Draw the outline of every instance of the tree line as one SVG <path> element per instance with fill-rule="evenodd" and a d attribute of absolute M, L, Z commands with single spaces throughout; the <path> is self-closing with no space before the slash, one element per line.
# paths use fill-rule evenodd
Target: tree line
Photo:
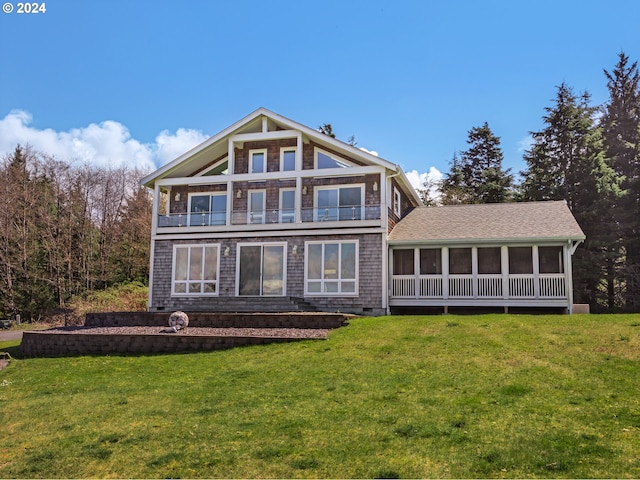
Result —
<path fill-rule="evenodd" d="M 4 317 L 19 314 L 26 320 L 39 318 L 44 312 L 64 306 L 72 296 L 130 281 L 147 282 L 149 265 L 148 257 L 151 228 L 151 199 L 148 191 L 137 183 L 143 172 L 126 168 L 100 168 L 88 165 L 74 166 L 27 147 L 17 146 L 12 154 L 5 155 L 0 164 L 0 316 Z"/>
<path fill-rule="evenodd" d="M 577 94 L 564 82 L 558 87 L 553 104 L 543 110 L 544 129 L 531 133 L 533 143 L 523 156 L 526 167 L 520 174 L 520 181 L 516 181 L 513 173 L 502 166 L 503 156 L 499 139 L 486 123 L 468 131 L 468 149 L 454 154 L 449 171 L 437 185 L 427 181 L 420 192 L 425 204 L 460 204 L 523 201 L 565 200 L 585 234 L 587 240 L 574 254 L 574 298 L 577 303 L 589 303 L 593 311 L 640 311 L 640 78 L 637 62 L 632 62 L 622 51 L 613 70 L 604 70 L 609 96 L 605 105 L 592 105 L 588 91 Z M 436 186 L 440 196 L 435 198 L 429 192 Z"/>

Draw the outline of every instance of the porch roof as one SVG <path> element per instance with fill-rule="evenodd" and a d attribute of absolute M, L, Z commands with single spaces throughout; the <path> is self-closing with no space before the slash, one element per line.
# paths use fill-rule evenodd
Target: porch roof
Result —
<path fill-rule="evenodd" d="M 433 207 L 417 207 L 398 223 L 389 235 L 388 244 L 427 243 L 485 243 L 497 241 L 576 241 L 586 239 L 583 232 L 564 201 L 546 201 L 542 202 L 528 202 L 489 204 L 456 205 Z"/>

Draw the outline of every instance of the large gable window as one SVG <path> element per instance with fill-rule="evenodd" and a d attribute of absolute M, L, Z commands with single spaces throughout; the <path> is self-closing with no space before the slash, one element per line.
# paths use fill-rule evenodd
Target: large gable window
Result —
<path fill-rule="evenodd" d="M 219 244 L 207 244 L 203 245 L 175 245 L 173 255 L 172 295 L 189 295 L 193 296 L 206 295 L 218 295 L 219 249 Z"/>
<path fill-rule="evenodd" d="M 322 150 L 316 149 L 315 152 L 315 158 L 316 168 L 319 169 L 346 168 L 352 166 L 349 162 L 336 156 Z"/>
<path fill-rule="evenodd" d="M 341 241 L 339 242 L 306 242 L 305 247 L 305 295 L 355 295 L 358 290 L 358 241 Z"/>
<path fill-rule="evenodd" d="M 343 185 L 345 186 L 321 187 L 316 189 L 316 216 L 315 221 L 339 221 L 360 220 L 362 217 L 363 195 L 364 191 L 363 185 Z"/>

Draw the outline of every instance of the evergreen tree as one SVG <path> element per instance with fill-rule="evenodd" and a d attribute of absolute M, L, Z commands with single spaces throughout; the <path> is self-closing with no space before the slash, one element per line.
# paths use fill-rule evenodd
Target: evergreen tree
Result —
<path fill-rule="evenodd" d="M 614 213 L 620 226 L 624 251 L 624 260 L 623 275 L 625 283 L 625 308 L 630 311 L 640 311 L 640 85 L 640 76 L 636 62 L 630 64 L 628 55 L 620 52 L 618 62 L 612 72 L 604 70 L 610 97 L 605 107 L 605 113 L 602 119 L 607 159 L 609 163 L 622 178 L 623 195 Z"/>
<path fill-rule="evenodd" d="M 445 175 L 440 186 L 442 204 L 471 203 L 498 203 L 508 201 L 512 195 L 513 185 L 513 178 L 509 169 L 505 170 L 502 167 L 503 155 L 500 145 L 500 138 L 494 135 L 486 121 L 481 127 L 474 127 L 468 133 L 468 140 L 469 148 L 458 156 L 454 154 L 451 171 Z"/>
<path fill-rule="evenodd" d="M 574 259 L 574 278 L 575 300 L 580 303 L 589 303 L 594 311 L 605 305 L 610 309 L 614 307 L 613 281 L 616 273 L 608 269 L 610 258 L 613 262 L 618 257 L 617 234 L 610 212 L 619 192 L 617 176 L 605 161 L 601 129 L 595 123 L 596 108 L 590 106 L 590 96 L 586 91 L 578 99 L 569 86 L 564 83 L 558 87 L 553 107 L 546 107 L 544 117 L 545 129 L 532 133 L 534 144 L 523 156 L 528 168 L 522 173 L 523 179 L 521 188 L 523 200 L 535 201 L 542 200 L 565 200 L 587 237 L 584 246 L 577 250 Z"/>

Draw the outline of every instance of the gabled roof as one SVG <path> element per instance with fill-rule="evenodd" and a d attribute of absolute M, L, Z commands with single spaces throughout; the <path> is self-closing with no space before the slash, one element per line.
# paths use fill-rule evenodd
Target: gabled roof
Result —
<path fill-rule="evenodd" d="M 188 176 L 203 167 L 209 162 L 225 154 L 228 149 L 228 138 L 233 135 L 245 133 L 257 133 L 262 131 L 262 122 L 265 117 L 269 126 L 273 129 L 293 130 L 300 131 L 304 137 L 322 146 L 336 150 L 361 161 L 367 165 L 373 165 L 382 166 L 392 171 L 400 173 L 399 178 L 406 188 L 415 198 L 419 202 L 419 198 L 401 168 L 397 165 L 346 143 L 328 136 L 316 130 L 282 116 L 264 108 L 259 108 L 252 113 L 191 149 L 142 179 L 141 184 L 151 188 L 156 180 L 169 177 L 179 177 Z"/>
<path fill-rule="evenodd" d="M 498 241 L 521 241 L 538 240 L 553 241 L 582 240 L 586 237 L 564 201 L 546 201 L 540 202 L 503 203 L 443 206 L 435 207 L 417 207 L 397 224 L 389 236 L 389 244 L 430 243 L 472 243 Z"/>

